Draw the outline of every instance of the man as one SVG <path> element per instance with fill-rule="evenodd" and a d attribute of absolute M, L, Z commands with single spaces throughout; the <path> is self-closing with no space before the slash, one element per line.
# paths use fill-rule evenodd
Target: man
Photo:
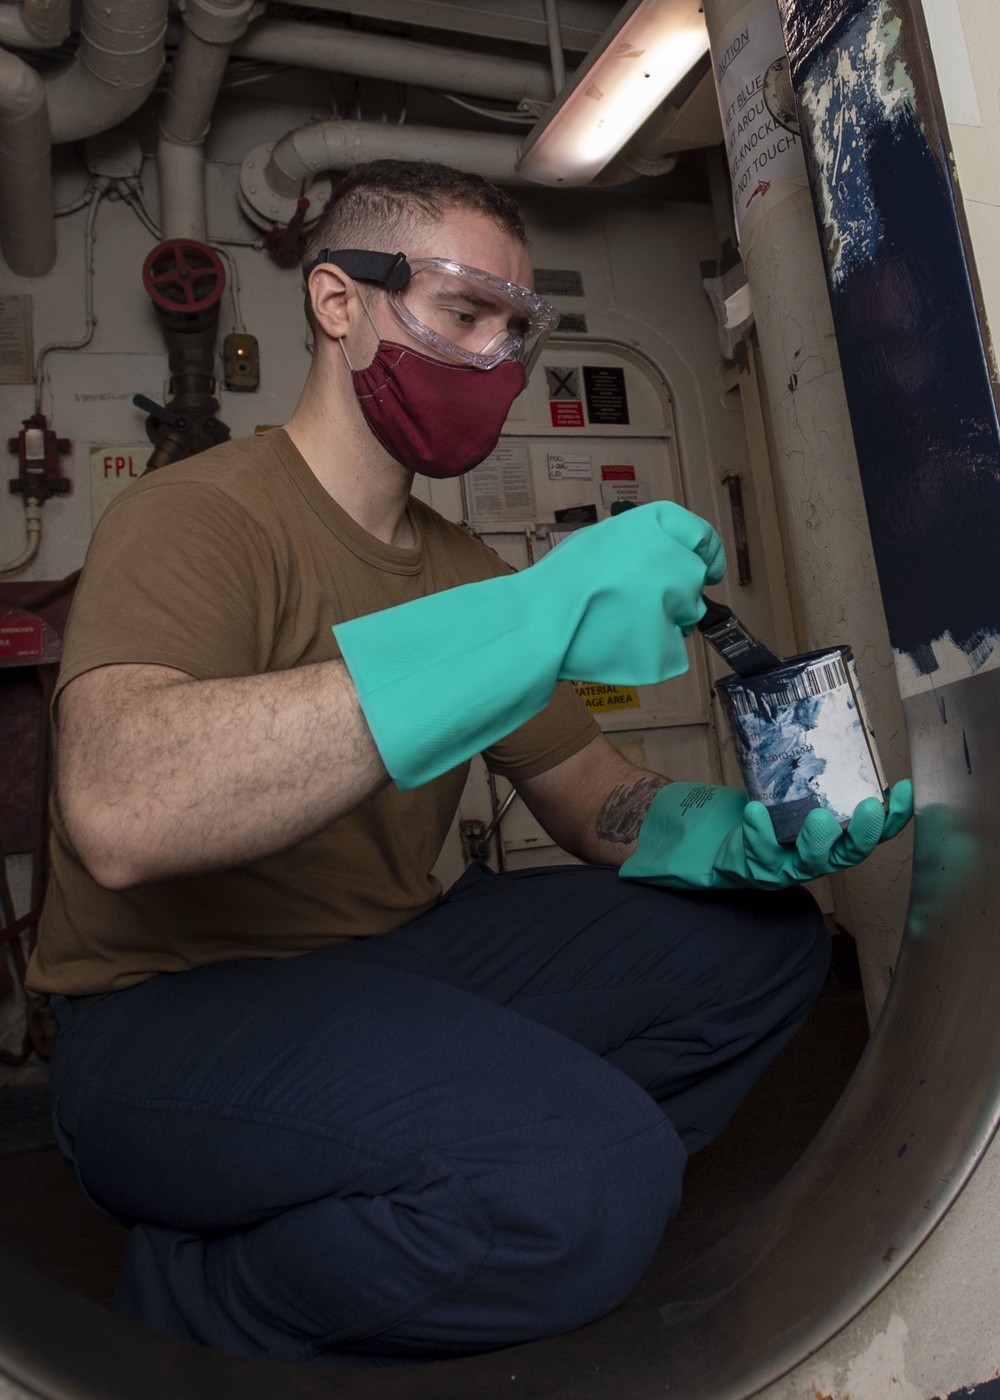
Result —
<path fill-rule="evenodd" d="M 704 584 L 722 576 L 723 548 L 709 524 L 666 502 L 588 528 L 520 574 L 409 495 L 415 470 L 443 476 L 468 470 L 490 450 L 523 379 L 526 347 L 552 324 L 553 310 L 532 292 L 524 228 L 513 202 L 480 179 L 433 165 L 378 161 L 345 177 L 315 231 L 306 261 L 315 360 L 287 428 L 166 468 L 127 491 L 101 518 L 74 607 L 57 698 L 58 771 L 52 879 L 31 984 L 52 994 L 61 1025 L 52 1084 L 60 1145 L 97 1207 L 133 1226 L 116 1308 L 154 1329 L 245 1355 L 356 1365 L 468 1354 L 571 1329 L 608 1311 L 636 1284 L 678 1203 L 685 1157 L 717 1134 L 754 1080 L 800 1024 L 826 973 L 827 944 L 816 908 L 796 882 L 860 859 L 907 820 L 908 794 L 864 805 L 844 834 L 828 813 L 812 813 L 795 848 L 778 847 L 764 812 L 735 790 L 670 782 L 620 759 L 561 677 L 645 684 L 681 673 Z M 430 873 L 457 806 L 470 756 L 483 750 L 549 832 L 586 865 L 496 875 L 477 865 L 444 898 Z"/>

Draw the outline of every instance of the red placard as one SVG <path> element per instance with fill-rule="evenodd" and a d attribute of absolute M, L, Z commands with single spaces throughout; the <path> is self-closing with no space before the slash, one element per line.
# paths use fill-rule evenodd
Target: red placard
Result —
<path fill-rule="evenodd" d="M 551 422 L 554 427 L 585 427 L 582 401 L 562 400 L 552 400 L 550 404 Z"/>
<path fill-rule="evenodd" d="M 606 481 L 614 481 L 623 480 L 634 481 L 636 477 L 635 467 L 631 465 L 601 465 L 601 480 Z"/>
<path fill-rule="evenodd" d="M 43 648 L 42 619 L 38 617 L 28 617 L 21 615 L 14 617 L 0 615 L 0 657 L 32 657 L 41 655 Z"/>

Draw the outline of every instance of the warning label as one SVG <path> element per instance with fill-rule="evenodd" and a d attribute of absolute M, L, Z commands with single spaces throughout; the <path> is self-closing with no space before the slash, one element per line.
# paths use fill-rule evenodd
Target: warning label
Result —
<path fill-rule="evenodd" d="M 579 377 L 579 369 L 572 367 L 560 367 L 546 366 L 545 373 L 549 400 L 581 400 Z"/>
<path fill-rule="evenodd" d="M 768 70 L 786 55 L 777 6 L 771 5 L 722 35 L 722 49 L 715 64 L 734 199 L 737 228 L 741 231 L 748 216 L 755 217 L 753 208 L 768 204 L 768 193 L 776 181 L 804 172 L 804 159 L 798 137 L 780 123 L 764 101 Z"/>
<path fill-rule="evenodd" d="M 15 616 L 0 615 L 0 657 L 23 657 L 40 656 L 43 650 L 42 619 L 19 614 Z"/>
<path fill-rule="evenodd" d="M 605 684 L 573 681 L 572 685 L 588 709 L 593 712 L 605 712 L 641 708 L 637 693 L 634 689 Z"/>
<path fill-rule="evenodd" d="M 621 367 L 601 366 L 583 366 L 583 372 L 588 412 L 591 424 L 629 424 L 629 417 L 624 371 Z"/>
<path fill-rule="evenodd" d="M 584 427 L 583 403 L 564 400 L 550 401 L 550 411 L 552 426 L 557 427 Z"/>

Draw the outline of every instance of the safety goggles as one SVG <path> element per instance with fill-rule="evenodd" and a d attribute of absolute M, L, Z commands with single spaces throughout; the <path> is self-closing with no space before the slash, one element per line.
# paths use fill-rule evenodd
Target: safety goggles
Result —
<path fill-rule="evenodd" d="M 522 361 L 528 373 L 548 335 L 558 322 L 560 313 L 549 301 L 525 287 L 482 270 L 441 258 L 414 259 L 410 263 L 402 253 L 393 255 L 359 250 L 325 250 L 304 269 L 306 278 L 320 263 L 331 263 L 356 280 L 375 282 L 386 289 L 388 309 L 398 324 L 440 360 L 487 370 L 509 359 Z"/>

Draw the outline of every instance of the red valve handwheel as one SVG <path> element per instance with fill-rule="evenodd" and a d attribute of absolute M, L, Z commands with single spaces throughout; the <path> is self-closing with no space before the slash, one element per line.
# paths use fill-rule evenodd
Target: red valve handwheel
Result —
<path fill-rule="evenodd" d="M 221 298 L 225 285 L 225 272 L 218 254 L 205 244 L 189 239 L 164 240 L 148 254 L 143 265 L 142 275 L 143 285 L 157 308 L 174 313 L 195 313 L 211 309 Z"/>

